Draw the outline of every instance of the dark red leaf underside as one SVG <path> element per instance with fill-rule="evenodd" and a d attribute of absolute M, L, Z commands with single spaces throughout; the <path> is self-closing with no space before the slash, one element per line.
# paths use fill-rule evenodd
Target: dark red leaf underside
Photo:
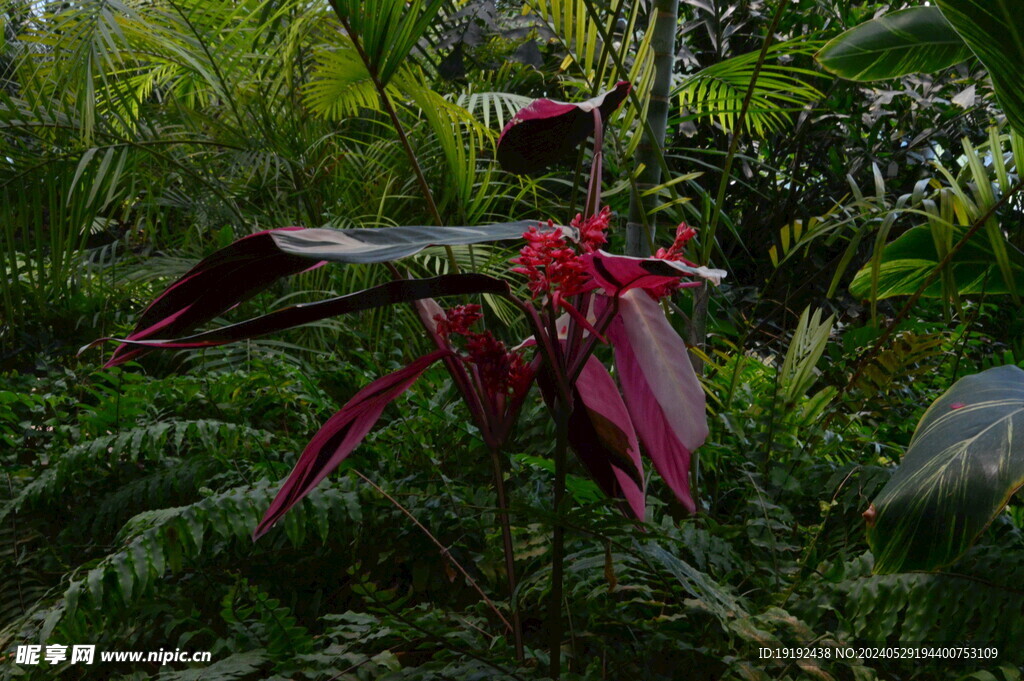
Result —
<path fill-rule="evenodd" d="M 497 158 L 502 168 L 512 173 L 521 174 L 540 171 L 557 161 L 571 155 L 578 145 L 594 133 L 593 109 L 600 108 L 602 126 L 627 97 L 631 87 L 627 81 L 620 81 L 613 89 L 584 102 L 576 103 L 566 103 L 545 99 L 537 99 L 518 112 L 503 130 L 498 144 Z"/>
<path fill-rule="evenodd" d="M 507 295 L 510 290 L 507 283 L 495 278 L 478 274 L 457 274 L 419 280 L 397 280 L 366 290 L 326 300 L 287 307 L 262 316 L 216 329 L 179 338 L 163 339 L 117 339 L 123 346 L 134 346 L 146 349 L 185 349 L 217 346 L 252 338 L 337 316 L 395 304 L 430 298 L 483 293 Z"/>

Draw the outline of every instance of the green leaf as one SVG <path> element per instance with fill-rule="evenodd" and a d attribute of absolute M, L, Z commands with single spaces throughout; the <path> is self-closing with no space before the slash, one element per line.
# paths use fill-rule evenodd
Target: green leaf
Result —
<path fill-rule="evenodd" d="M 879 300 L 902 295 L 912 295 L 940 263 L 931 227 L 914 227 L 884 248 L 878 269 L 878 279 L 874 299 Z M 940 277 L 923 292 L 926 297 L 947 297 L 950 292 L 944 290 L 944 286 L 952 285 L 957 295 L 986 294 L 994 295 L 1010 293 L 986 235 L 982 234 L 971 239 L 954 257 L 947 268 L 952 277 L 946 283 Z M 873 263 L 868 263 L 855 276 L 850 285 L 850 292 L 859 299 L 872 299 Z M 1009 267 L 1015 278 L 1015 289 L 1024 288 L 1024 259 L 1015 248 L 1009 251 Z"/>
<path fill-rule="evenodd" d="M 937 4 L 948 21 L 985 66 L 992 80 L 998 100 L 1012 127 L 1019 132 L 1024 132 L 1024 93 L 1020 88 L 1021 65 L 1024 61 L 1024 12 L 1019 2 L 1004 0 L 938 0 Z"/>
<path fill-rule="evenodd" d="M 410 57 L 410 52 L 431 26 L 444 4 L 443 0 L 331 0 L 331 4 L 339 18 L 347 24 L 360 40 L 364 54 L 367 67 L 373 69 L 381 83 L 386 85 Z"/>
<path fill-rule="evenodd" d="M 972 52 L 936 6 L 910 8 L 890 13 L 859 25 L 841 34 L 826 44 L 816 55 L 816 59 L 825 69 L 845 79 L 860 81 L 888 79 L 916 72 L 934 73 L 971 57 Z"/>
<path fill-rule="evenodd" d="M 1010 365 L 990 369 L 959 380 L 928 409 L 919 423 L 903 461 L 865 515 L 868 520 L 867 540 L 875 557 L 875 573 L 938 569 L 951 563 L 964 553 L 1006 504 L 1008 500 L 1024 483 L 1024 435 L 1016 429 L 1024 429 L 1024 370 Z"/>

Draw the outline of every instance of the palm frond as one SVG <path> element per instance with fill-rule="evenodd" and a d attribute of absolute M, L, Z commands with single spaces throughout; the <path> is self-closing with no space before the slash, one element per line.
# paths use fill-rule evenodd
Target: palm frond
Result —
<path fill-rule="evenodd" d="M 818 43 L 803 41 L 789 41 L 771 46 L 755 82 L 745 120 L 745 130 L 760 136 L 779 129 L 789 123 L 789 114 L 802 110 L 822 98 L 822 93 L 807 82 L 806 78 L 820 76 L 816 72 L 782 62 L 798 55 L 812 55 Z M 759 53 L 753 52 L 721 61 L 690 76 L 674 89 L 672 94 L 679 97 L 681 107 L 694 119 L 711 119 L 723 129 L 730 132 L 734 129 L 756 68 Z"/>

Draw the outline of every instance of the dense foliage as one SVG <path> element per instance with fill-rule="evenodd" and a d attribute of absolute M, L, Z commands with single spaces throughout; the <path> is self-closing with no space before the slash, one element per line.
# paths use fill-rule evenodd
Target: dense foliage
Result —
<path fill-rule="evenodd" d="M 0 679 L 549 679 L 552 590 L 563 614 L 561 679 L 1018 679 L 1024 662 L 1024 509 L 1018 499 L 1020 368 L 1023 364 L 1021 189 L 1024 137 L 1011 71 L 1022 46 L 1009 37 L 981 45 L 977 2 L 946 0 L 927 8 L 900 3 L 580 0 L 379 0 L 312 5 L 285 0 L 4 2 L 0 6 L 0 563 Z M 448 372 L 435 365 L 387 409 L 358 451 L 255 543 L 251 535 L 310 439 L 361 388 L 435 350 L 412 306 L 378 307 L 229 345 L 149 354 L 103 369 L 112 346 L 75 354 L 95 338 L 131 335 L 145 306 L 203 258 L 252 233 L 293 225 L 350 229 L 410 225 L 567 224 L 587 207 L 587 171 L 601 167 L 587 143 L 547 170 L 517 176 L 500 168 L 496 143 L 505 124 L 536 96 L 578 103 L 624 80 L 634 85 L 604 129 L 602 202 L 614 210 L 605 251 L 667 253 L 682 221 L 697 229 L 677 246 L 692 262 L 729 271 L 721 286 L 678 290 L 661 305 L 684 339 L 706 395 L 710 433 L 690 469 L 694 514 L 648 466 L 646 522 L 626 518 L 579 462 L 569 462 L 565 504 L 552 506 L 559 434 L 537 389 L 529 394 L 503 448 L 505 501 L 498 499 L 491 449 Z M 395 276 L 381 264 L 348 264 L 299 271 L 218 314 L 214 328 L 284 307 L 369 289 Z M 477 272 L 532 296 L 519 241 L 429 247 L 399 261 L 410 278 Z M 997 646 L 998 660 L 762 659 L 762 648 L 921 645 Z M 103 651 L 210 650 L 211 663 L 16 664 L 17 646 L 85 643 Z M 480 327 L 510 348 L 532 332 L 527 318 L 504 297 L 489 294 L 461 300 L 481 305 Z M 919 483 L 948 448 L 968 463 Z M 506 503 L 516 581 L 511 595 L 501 529 Z M 555 571 L 554 526 L 564 533 L 564 578 Z M 611 366 L 612 347 L 597 344 L 595 357 Z"/>

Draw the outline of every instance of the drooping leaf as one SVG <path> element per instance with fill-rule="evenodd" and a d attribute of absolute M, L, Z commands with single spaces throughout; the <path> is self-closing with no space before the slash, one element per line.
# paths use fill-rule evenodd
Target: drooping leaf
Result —
<path fill-rule="evenodd" d="M 692 453 L 704 442 L 708 433 L 704 392 L 692 368 L 685 344 L 672 327 L 659 305 L 642 290 L 630 290 L 619 297 L 619 313 L 609 326 L 607 335 L 614 349 L 615 362 L 622 391 L 633 424 L 647 452 L 658 471 L 683 505 L 691 512 L 697 510 L 690 487 L 689 473 Z"/>
<path fill-rule="evenodd" d="M 453 275 L 445 275 L 429 279 L 392 281 L 370 289 L 318 302 L 294 305 L 242 322 L 185 337 L 169 339 L 99 339 L 90 345 L 110 340 L 116 340 L 124 346 L 171 349 L 197 348 L 221 345 L 259 336 L 332 317 L 390 305 L 438 297 L 484 293 L 506 295 L 510 292 L 507 282 L 485 275 L 468 273 Z"/>
<path fill-rule="evenodd" d="M 519 221 L 478 227 L 409 226 L 375 229 L 338 229 L 290 227 L 262 232 L 245 237 L 205 258 L 161 294 L 143 313 L 135 328 L 126 340 L 135 342 L 156 338 L 171 339 L 190 332 L 285 277 L 329 261 L 348 263 L 378 263 L 406 257 L 433 245 L 463 245 L 520 238 L 534 221 Z M 146 352 L 145 344 L 136 343 L 132 350 L 127 343 L 116 349 L 106 367 L 117 366 Z M 307 315 L 311 310 L 296 305 Z M 537 229 L 551 229 L 542 223 Z"/>
<path fill-rule="evenodd" d="M 854 27 L 828 42 L 815 57 L 825 69 L 845 79 L 860 81 L 868 81 L 894 78 L 914 72 L 934 73 L 971 57 L 971 51 L 937 6 L 921 6 L 892 12 Z"/>
<path fill-rule="evenodd" d="M 1024 372 L 1016 366 L 1001 366 L 959 380 L 925 411 L 901 464 L 865 514 L 868 524 L 867 538 L 875 559 L 876 573 L 937 569 L 956 560 L 976 539 L 1024 482 Z"/>
<path fill-rule="evenodd" d="M 723 270 L 691 266 L 682 262 L 656 258 L 640 258 L 608 254 L 604 250 L 581 256 L 588 272 L 607 294 L 613 295 L 636 288 L 655 289 L 678 281 L 680 277 L 689 276 L 706 279 L 716 285 L 728 274 Z M 683 283 L 684 287 L 700 285 L 699 282 Z"/>
<path fill-rule="evenodd" d="M 128 340 L 136 341 L 154 337 L 173 337 L 192 330 L 226 311 L 270 286 L 279 279 L 317 266 L 305 257 L 282 254 L 273 241 L 274 234 L 290 232 L 303 229 L 297 226 L 261 232 L 241 238 L 204 259 L 169 287 L 144 310 Z M 129 350 L 127 345 L 120 345 L 105 366 L 110 367 L 119 365 L 145 352 L 144 348 Z"/>
<path fill-rule="evenodd" d="M 1024 133 L 1024 92 L 1021 87 L 1021 65 L 1024 61 L 1024 13 L 1019 2 L 1008 0 L 938 0 L 937 4 L 946 18 L 960 36 L 985 66 L 992 80 L 998 101 L 1010 124 L 1017 132 Z"/>
<path fill-rule="evenodd" d="M 318 228 L 276 233 L 273 240 L 282 252 L 312 259 L 345 263 L 377 263 L 397 260 L 414 254 L 430 246 L 475 244 L 521 238 L 531 225 L 538 226 L 538 221 L 524 220 L 483 226 L 407 226 L 373 229 L 338 229 Z M 546 225 L 540 225 L 538 229 L 548 229 Z"/>
<path fill-rule="evenodd" d="M 876 300 L 903 295 L 912 295 L 942 261 L 938 254 L 932 229 L 926 226 L 919 226 L 909 230 L 884 248 L 878 268 Z M 998 266 L 996 258 L 985 234 L 978 234 L 964 245 L 954 256 L 948 267 L 950 275 L 946 280 L 938 279 L 926 288 L 923 295 L 930 297 L 942 297 L 949 294 L 943 287 L 953 285 L 955 295 L 990 294 L 1006 294 L 1010 291 Z M 867 263 L 855 276 L 850 285 L 851 294 L 861 299 L 870 299 L 872 294 L 873 263 Z M 1016 276 L 1016 290 L 1024 289 L 1024 257 L 1008 244 L 1010 269 Z"/>
<path fill-rule="evenodd" d="M 594 479 L 608 496 L 624 498 L 633 515 L 640 520 L 644 520 L 645 508 L 642 466 L 637 438 L 629 413 L 610 374 L 596 357 L 591 356 L 585 364 L 576 381 L 576 405 L 570 417 L 569 442 Z"/>
<path fill-rule="evenodd" d="M 581 142 L 594 133 L 593 110 L 600 109 L 602 126 L 625 99 L 631 88 L 630 82 L 622 81 L 613 89 L 583 102 L 567 103 L 546 99 L 538 99 L 519 111 L 504 128 L 498 141 L 497 158 L 502 168 L 513 173 L 520 174 L 538 171 L 571 154 Z"/>
<path fill-rule="evenodd" d="M 362 389 L 325 423 L 305 448 L 296 465 L 253 533 L 254 540 L 265 534 L 278 519 L 303 498 L 356 448 L 377 421 L 387 405 L 405 392 L 432 363 L 450 354 L 449 350 L 439 350 L 416 360 L 404 368 L 387 376 L 381 377 Z"/>

